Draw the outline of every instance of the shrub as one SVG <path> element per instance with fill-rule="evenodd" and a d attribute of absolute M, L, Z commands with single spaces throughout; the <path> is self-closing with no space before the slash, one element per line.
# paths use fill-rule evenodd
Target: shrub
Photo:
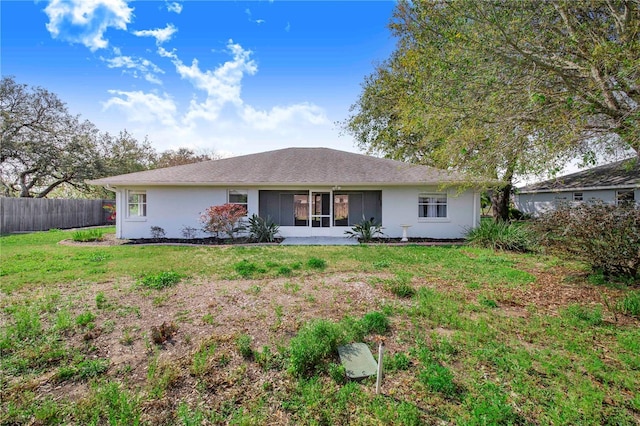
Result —
<path fill-rule="evenodd" d="M 156 226 L 151 226 L 150 229 L 151 237 L 154 239 L 159 239 L 164 237 L 165 235 L 165 231 L 162 227 Z"/>
<path fill-rule="evenodd" d="M 536 223 L 536 227 L 543 236 L 543 244 L 575 257 L 589 264 L 594 271 L 601 271 L 605 277 L 638 278 L 640 270 L 640 210 L 632 204 L 612 205 L 599 203 L 582 203 L 576 206 L 564 205 L 542 216 Z"/>
<path fill-rule="evenodd" d="M 161 272 L 156 274 L 148 275 L 140 279 L 139 282 L 143 286 L 156 289 L 161 289 L 167 287 L 172 286 L 180 282 L 183 276 L 176 272 L 170 271 L 165 272 Z"/>
<path fill-rule="evenodd" d="M 249 219 L 249 226 L 248 228 L 251 238 L 257 242 L 274 242 L 279 230 L 279 225 L 273 222 L 270 217 L 263 218 L 253 214 Z"/>
<path fill-rule="evenodd" d="M 322 364 L 332 355 L 337 351 L 337 347 L 344 342 L 344 333 L 340 325 L 326 320 L 315 320 L 302 327 L 298 334 L 290 340 L 289 356 L 289 371 L 297 376 L 303 376 L 320 369 Z"/>
<path fill-rule="evenodd" d="M 198 231 L 198 229 L 193 227 L 187 226 L 183 226 L 181 229 L 181 233 L 184 239 L 192 239 L 196 238 Z"/>
<path fill-rule="evenodd" d="M 207 232 L 214 234 L 219 238 L 222 233 L 230 238 L 235 239 L 237 233 L 245 229 L 241 224 L 242 219 L 246 216 L 247 212 L 246 208 L 241 205 L 228 203 L 220 206 L 212 206 L 206 209 L 199 219 L 203 224 L 203 229 Z"/>
<path fill-rule="evenodd" d="M 482 220 L 478 227 L 468 230 L 466 235 L 466 239 L 469 244 L 473 246 L 489 248 L 496 250 L 505 250 L 519 252 L 527 252 L 532 251 L 535 246 L 535 237 L 532 229 L 526 224 L 519 224 L 500 221 L 486 220 Z"/>
<path fill-rule="evenodd" d="M 75 231 L 72 235 L 72 240 L 78 242 L 84 242 L 103 241 L 103 235 L 104 231 L 100 229 L 90 229 L 88 230 L 81 230 Z"/>
<path fill-rule="evenodd" d="M 640 291 L 635 291 L 630 293 L 623 299 L 619 303 L 618 309 L 624 313 L 630 315 L 637 317 L 640 317 Z"/>
<path fill-rule="evenodd" d="M 345 234 L 349 235 L 349 238 L 358 238 L 362 242 L 370 242 L 373 238 L 384 235 L 382 231 L 383 227 L 378 223 L 376 223 L 373 217 L 368 220 L 364 219 L 359 223 L 353 226 L 351 230 L 345 231 Z"/>

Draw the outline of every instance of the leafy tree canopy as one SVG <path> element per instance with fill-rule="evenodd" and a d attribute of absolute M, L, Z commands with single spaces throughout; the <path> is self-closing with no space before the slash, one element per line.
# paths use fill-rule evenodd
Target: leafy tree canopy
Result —
<path fill-rule="evenodd" d="M 398 2 L 390 27 L 398 39 L 397 49 L 364 80 L 362 92 L 342 126 L 368 151 L 394 158 L 449 168 L 463 169 L 473 175 L 484 175 L 503 180 L 493 196 L 494 213 L 505 219 L 514 176 L 554 172 L 571 157 L 625 148 L 640 151 L 640 20 L 637 0 L 583 1 L 523 1 L 518 3 L 488 0 L 461 0 L 457 1 Z"/>
<path fill-rule="evenodd" d="M 71 114 L 57 95 L 41 87 L 31 87 L 16 82 L 13 77 L 3 77 L 0 83 L 0 193 L 5 196 L 38 197 L 61 195 L 69 197 L 88 196 L 110 197 L 103 190 L 84 184 L 85 180 L 146 170 L 152 168 L 172 166 L 216 158 L 215 154 L 206 152 L 198 154 L 188 148 L 180 148 L 175 151 L 171 150 L 158 154 L 147 139 L 140 142 L 125 130 L 116 135 L 100 132 L 92 123 Z"/>

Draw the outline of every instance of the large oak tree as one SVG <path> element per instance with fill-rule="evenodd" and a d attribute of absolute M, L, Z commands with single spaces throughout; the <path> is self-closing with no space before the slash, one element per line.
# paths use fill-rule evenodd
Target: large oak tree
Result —
<path fill-rule="evenodd" d="M 639 30 L 638 1 L 536 1 L 512 2 L 480 0 L 398 2 L 390 27 L 399 40 L 393 55 L 365 79 L 362 92 L 344 126 L 367 151 L 399 159 L 465 170 L 471 174 L 488 176 L 503 181 L 492 191 L 495 217 L 506 218 L 514 176 L 548 172 L 556 169 L 572 156 L 621 147 L 640 151 L 639 120 L 640 34 Z"/>

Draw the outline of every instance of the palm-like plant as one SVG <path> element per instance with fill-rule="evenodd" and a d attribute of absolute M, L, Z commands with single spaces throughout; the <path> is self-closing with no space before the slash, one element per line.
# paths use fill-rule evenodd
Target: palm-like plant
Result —
<path fill-rule="evenodd" d="M 384 236 L 381 224 L 375 222 L 373 217 L 369 219 L 364 219 L 359 223 L 353 226 L 351 230 L 345 231 L 345 234 L 349 235 L 349 238 L 358 238 L 362 242 L 370 242 L 374 238 L 380 236 Z"/>

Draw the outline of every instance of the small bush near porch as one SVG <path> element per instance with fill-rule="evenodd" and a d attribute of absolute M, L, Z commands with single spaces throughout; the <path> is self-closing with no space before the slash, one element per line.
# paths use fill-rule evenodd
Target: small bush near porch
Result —
<path fill-rule="evenodd" d="M 465 246 L 445 247 L 369 245 L 343 247 L 137 246 L 58 245 L 73 233 L 56 231 L 0 237 L 2 261 L 0 265 L 0 424 L 336 424 L 473 424 L 636 425 L 640 420 L 640 324 L 637 288 L 594 285 L 588 280 L 589 266 L 544 255 L 509 253 Z M 375 350 L 374 336 L 381 335 L 386 341 L 385 372 L 380 396 L 375 394 L 375 377 L 358 382 L 347 381 L 334 346 L 355 339 L 366 342 Z M 143 285 L 149 277 L 180 277 L 165 286 Z M 400 283 L 414 291 L 400 295 L 393 291 Z M 237 265 L 253 265 L 249 274 Z"/>

